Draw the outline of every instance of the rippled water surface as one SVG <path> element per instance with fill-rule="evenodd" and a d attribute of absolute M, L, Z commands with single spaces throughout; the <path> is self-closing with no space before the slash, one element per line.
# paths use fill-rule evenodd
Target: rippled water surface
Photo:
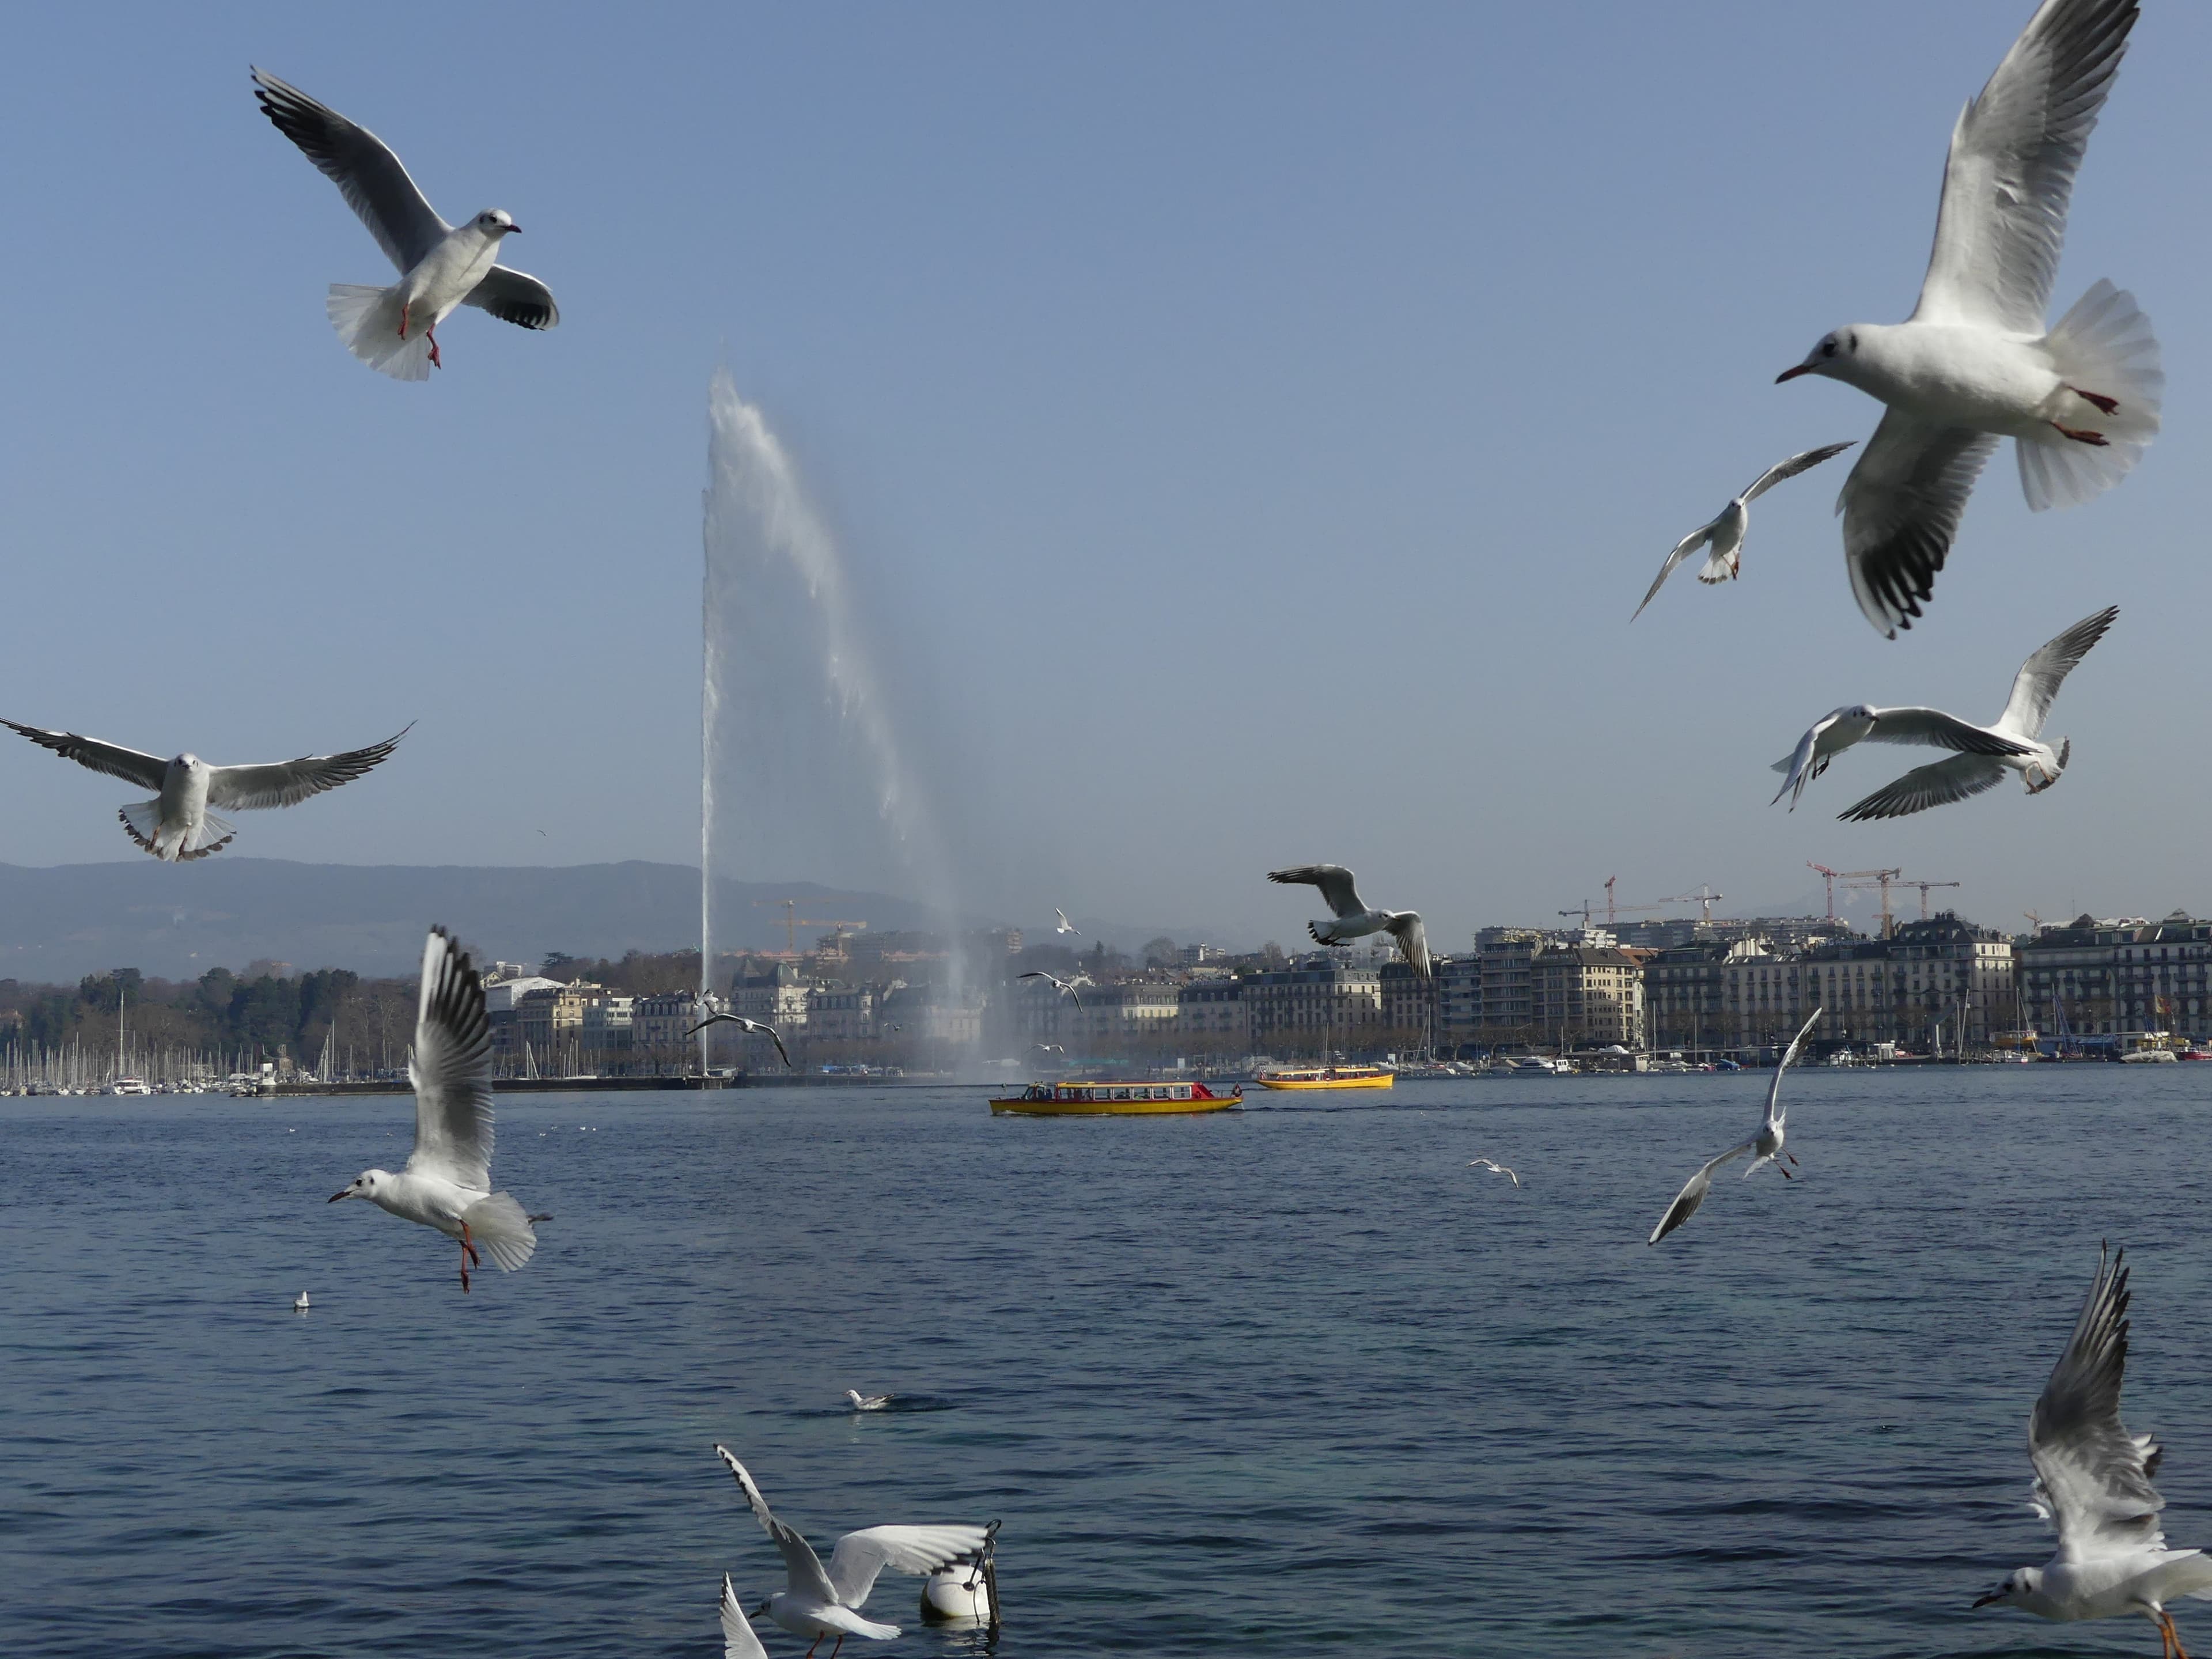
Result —
<path fill-rule="evenodd" d="M 992 1121 L 975 1088 L 502 1098 L 498 1175 L 531 1208 L 556 1212 L 533 1263 L 459 1294 L 453 1244 L 363 1205 L 323 1202 L 364 1166 L 403 1162 L 412 1132 L 406 1100 L 1 1101 L 0 1651 L 13 1656 L 714 1656 L 720 1574 L 765 1591 L 781 1569 L 709 1449 L 724 1439 L 817 1544 L 862 1523 L 1001 1518 L 1002 1655 L 2148 1655 L 2155 1633 L 2139 1621 L 2057 1627 L 1968 1601 L 2048 1546 L 2026 1504 L 2025 1419 L 2108 1236 L 2136 1267 L 2129 1423 L 2166 1440 L 2167 1529 L 2179 1543 L 2212 1543 L 2212 1258 L 2207 1252 L 2210 1066 L 2075 1066 L 1793 1075 L 1791 1132 L 1805 1178 L 1722 1179 L 1702 1213 L 1656 1250 L 1643 1237 L 1688 1172 L 1753 1126 L 1763 1078 L 1474 1080 L 1185 1121 Z M 915 1580 L 886 1577 L 867 1610 L 908 1628 L 884 1658 L 976 1650 L 981 1639 L 918 1626 Z M 933 1408 L 856 1416 L 838 1408 L 845 1388 L 912 1395 Z M 2188 1604 L 2184 1634 L 2212 1648 L 2212 1612 Z M 1519 1170 L 1523 1189 L 1465 1164 L 1486 1153 Z"/>

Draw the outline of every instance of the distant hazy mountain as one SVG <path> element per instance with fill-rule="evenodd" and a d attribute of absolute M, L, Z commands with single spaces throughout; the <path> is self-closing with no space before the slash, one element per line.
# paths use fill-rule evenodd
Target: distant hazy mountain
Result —
<path fill-rule="evenodd" d="M 614 957 L 630 949 L 660 952 L 697 943 L 701 884 L 696 869 L 640 861 L 567 867 L 369 866 L 319 865 L 226 855 L 183 866 L 139 860 L 40 869 L 0 865 L 0 978 L 63 983 L 125 965 L 157 978 L 192 978 L 216 965 L 240 970 L 257 958 L 276 958 L 303 969 L 336 966 L 373 975 L 413 973 L 428 924 L 444 923 L 484 958 L 538 963 L 549 951 Z M 872 931 L 941 927 L 922 906 L 906 899 L 802 883 L 772 884 L 718 881 L 714 899 L 716 949 L 780 947 L 784 910 L 778 900 L 797 898 L 801 947 L 826 929 L 805 926 L 804 919 L 866 920 Z"/>

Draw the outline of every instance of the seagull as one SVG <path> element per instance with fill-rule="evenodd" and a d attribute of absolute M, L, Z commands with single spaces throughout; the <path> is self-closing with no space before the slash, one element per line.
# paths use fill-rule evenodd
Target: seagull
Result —
<path fill-rule="evenodd" d="M 413 723 L 390 739 L 356 750 L 262 765 L 212 766 L 187 751 L 165 762 L 158 757 L 66 732 L 49 731 L 0 719 L 10 729 L 46 749 L 91 769 L 159 792 L 155 799 L 119 808 L 118 816 L 134 843 L 163 861 L 188 861 L 212 855 L 234 839 L 236 827 L 210 809 L 252 810 L 286 807 L 364 775 L 390 756 Z"/>
<path fill-rule="evenodd" d="M 1517 1189 L 1520 1186 L 1516 1173 L 1486 1157 L 1470 1161 L 1468 1167 L 1480 1167 L 1509 1177 Z"/>
<path fill-rule="evenodd" d="M 734 1024 L 748 1035 L 765 1036 L 772 1041 L 787 1067 L 790 1067 L 792 1063 L 781 1036 L 772 1025 L 730 1012 L 715 1012 L 685 1033 L 686 1039 L 720 1023 Z"/>
<path fill-rule="evenodd" d="M 1771 1080 L 1761 1124 L 1752 1139 L 1732 1148 L 1706 1163 L 1694 1174 L 1670 1205 L 1646 1242 L 1651 1246 L 1687 1221 L 1698 1209 L 1707 1195 L 1714 1172 L 1730 1160 L 1749 1152 L 1753 1160 L 1745 1172 L 1746 1179 L 1770 1163 L 1786 1178 L 1791 1178 L 1784 1161 L 1796 1166 L 1796 1158 L 1784 1152 L 1786 1109 L 1780 1106 L 1778 1097 L 1784 1073 L 1798 1057 L 1824 1010 L 1817 1007 L 1782 1055 Z"/>
<path fill-rule="evenodd" d="M 1275 883 L 1315 884 L 1332 910 L 1334 919 L 1326 922 L 1309 921 L 1309 933 L 1316 942 L 1327 946 L 1346 945 L 1352 939 L 1383 931 L 1392 934 L 1407 962 L 1424 978 L 1430 976 L 1431 963 L 1422 920 L 1418 912 L 1370 909 L 1358 896 L 1353 872 L 1340 866 L 1324 864 L 1292 867 L 1270 872 L 1267 878 Z"/>
<path fill-rule="evenodd" d="M 893 1396 L 888 1395 L 863 1395 L 857 1390 L 848 1389 L 845 1395 L 854 1410 L 865 1412 L 886 1410 L 892 1402 Z"/>
<path fill-rule="evenodd" d="M 1079 981 L 1064 981 L 1054 975 L 1042 970 L 1031 970 L 1018 975 L 1017 979 L 1039 978 L 1048 981 L 1057 991 L 1070 997 L 1079 1011 L 1082 1006 L 1077 986 Z"/>
<path fill-rule="evenodd" d="M 308 1294 L 303 1291 L 295 1298 L 292 1304 L 292 1310 L 297 1313 L 307 1313 L 311 1307 Z"/>
<path fill-rule="evenodd" d="M 1054 930 L 1056 934 L 1074 934 L 1080 936 L 1079 932 L 1070 922 L 1064 910 L 1055 908 L 1056 923 Z"/>
<path fill-rule="evenodd" d="M 2118 1412 L 2127 1348 L 2130 1293 L 2124 1250 L 2106 1260 L 2101 1250 L 2099 1270 L 2069 1340 L 2033 1410 L 2028 1431 L 2030 1459 L 2035 1473 L 2032 1505 L 2058 1533 L 2057 1552 L 2045 1566 L 2017 1568 L 1999 1588 L 1972 1603 L 2014 1605 L 2048 1620 L 2069 1621 L 2139 1613 L 2160 1627 L 2164 1659 L 2189 1659 L 2164 1604 L 2179 1596 L 2212 1600 L 2212 1559 L 2198 1549 L 2168 1550 L 2157 1516 L 2165 1502 L 2152 1483 L 2163 1452 L 2149 1436 L 2130 1436 Z"/>
<path fill-rule="evenodd" d="M 1047 1054 L 1064 1054 L 1065 1050 L 1063 1045 L 1032 1042 L 1033 1048 Z"/>
<path fill-rule="evenodd" d="M 1840 494 L 1844 548 L 1853 591 L 1867 619 L 1888 638 L 1922 613 L 1977 477 L 2002 436 L 2013 436 L 2023 491 L 2033 511 L 2084 502 L 2120 482 L 2159 430 L 2164 379 L 2151 326 L 2130 295 L 2100 278 L 2053 328 L 2045 325 L 2075 173 L 2138 15 L 2138 0 L 2044 0 L 1979 95 L 1964 107 L 1950 143 L 1933 250 L 1915 313 L 1902 325 L 1857 324 L 1823 336 L 1806 358 L 1777 380 L 1817 374 L 1856 386 L 1888 407 Z"/>
<path fill-rule="evenodd" d="M 424 380 L 441 362 L 434 331 L 455 307 L 465 302 L 525 328 L 544 331 L 558 324 L 559 312 L 549 289 L 536 278 L 496 263 L 504 239 L 520 228 L 504 210 L 487 210 L 456 228 L 436 214 L 392 151 L 372 133 L 283 81 L 254 68 L 255 96 L 270 120 L 332 182 L 403 276 L 390 288 L 333 283 L 325 305 L 331 321 L 355 356 L 399 380 Z"/>
<path fill-rule="evenodd" d="M 725 1644 L 724 1659 L 767 1659 L 765 1650 L 748 1620 L 746 1613 L 737 1597 L 731 1577 L 726 1572 L 720 1607 L 720 1614 Z"/>
<path fill-rule="evenodd" d="M 1961 751 L 1954 757 L 1917 768 L 1838 814 L 1845 822 L 1896 817 L 1969 798 L 1998 784 L 2009 769 L 2021 773 L 2028 794 L 2038 794 L 2056 782 L 2070 760 L 2070 740 L 2053 748 L 2041 739 L 2042 728 L 2060 684 L 2118 617 L 2118 607 L 2109 607 L 2069 629 L 2033 653 L 2018 671 L 2007 706 L 1993 725 L 1980 727 L 1928 708 L 1875 709 L 1863 705 L 1834 711 L 1805 734 L 1790 757 L 1773 765 L 1789 775 L 1775 799 L 1793 790 L 1792 810 L 1808 780 L 1820 775 L 1834 755 L 1862 740 L 1924 744 Z"/>
<path fill-rule="evenodd" d="M 857 1612 L 884 1567 L 923 1577 L 984 1547 L 991 1534 L 986 1528 L 974 1525 L 881 1526 L 847 1534 L 839 1539 L 826 1571 L 805 1538 L 774 1516 L 745 1468 L 722 1444 L 714 1448 L 741 1486 L 755 1516 L 782 1554 L 787 1574 L 787 1589 L 772 1595 L 763 1608 L 775 1623 L 794 1634 L 837 1638 L 829 1659 L 834 1658 L 847 1633 L 885 1641 L 899 1635 L 898 1627 L 870 1621 Z"/>
<path fill-rule="evenodd" d="M 1776 483 L 1799 474 L 1855 446 L 1855 440 L 1799 453 L 1768 469 L 1725 507 L 1719 514 L 1675 544 L 1632 619 L 1632 623 L 1647 607 L 1674 569 L 1702 547 L 1708 549 L 1707 561 L 1698 574 L 1699 581 L 1712 584 L 1735 579 L 1739 573 L 1740 554 L 1747 530 L 1747 506 Z"/>
<path fill-rule="evenodd" d="M 372 1167 L 327 1201 L 363 1197 L 394 1215 L 434 1228 L 461 1244 L 461 1288 L 469 1291 L 471 1265 L 480 1265 L 479 1243 L 502 1270 L 513 1272 L 526 1263 L 536 1249 L 537 1237 L 525 1209 L 508 1193 L 491 1191 L 489 1165 L 494 1141 L 490 1068 L 491 1034 L 482 982 L 470 960 L 441 927 L 428 933 L 422 960 L 417 1024 L 408 1070 L 416 1099 L 416 1141 L 405 1168 L 397 1175 Z"/>

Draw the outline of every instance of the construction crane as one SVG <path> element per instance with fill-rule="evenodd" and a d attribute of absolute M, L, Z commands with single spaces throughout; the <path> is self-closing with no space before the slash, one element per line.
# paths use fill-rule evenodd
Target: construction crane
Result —
<path fill-rule="evenodd" d="M 1712 905 L 1725 897 L 1724 894 L 1711 890 L 1709 884 L 1701 884 L 1699 893 L 1669 896 L 1662 902 L 1689 902 L 1701 904 L 1703 910 L 1703 921 L 1709 924 L 1711 919 L 1711 914 Z"/>
<path fill-rule="evenodd" d="M 797 901 L 794 897 L 787 899 L 754 901 L 755 906 L 766 907 L 782 906 L 787 913 L 783 920 L 787 931 L 786 955 L 796 957 L 795 935 L 798 926 L 828 927 L 836 930 L 840 937 L 844 931 L 865 931 L 869 925 L 866 921 L 801 918 L 795 915 Z M 838 941 L 842 948 L 842 936 Z"/>
<path fill-rule="evenodd" d="M 1920 891 L 1920 920 L 1929 920 L 1929 891 L 1935 888 L 1960 888 L 1962 884 L 1957 881 L 1901 881 L 1900 885 L 1916 886 Z"/>
<path fill-rule="evenodd" d="M 1826 887 L 1826 919 L 1832 923 L 1837 920 L 1834 905 L 1835 884 L 1841 880 L 1849 887 L 1868 883 L 1879 883 L 1882 896 L 1883 936 L 1887 938 L 1889 929 L 1888 884 L 1902 875 L 1899 868 L 1850 872 L 1838 871 L 1814 861 L 1808 861 L 1808 865 L 1823 876 Z M 1933 886 L 1958 884 L 1929 884 Z"/>

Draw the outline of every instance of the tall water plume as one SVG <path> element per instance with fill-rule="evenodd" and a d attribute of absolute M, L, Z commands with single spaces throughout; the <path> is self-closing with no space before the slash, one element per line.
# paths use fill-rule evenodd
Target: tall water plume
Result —
<path fill-rule="evenodd" d="M 741 399 L 726 371 L 717 371 L 710 392 L 710 478 L 704 517 L 702 850 L 702 990 L 713 969 L 713 878 L 726 854 L 730 873 L 751 879 L 787 878 L 905 892 L 943 913 L 949 929 L 955 907 L 946 850 L 921 787 L 908 768 L 877 674 L 866 628 L 857 611 L 837 542 L 811 500 L 793 459 L 757 407 Z"/>

